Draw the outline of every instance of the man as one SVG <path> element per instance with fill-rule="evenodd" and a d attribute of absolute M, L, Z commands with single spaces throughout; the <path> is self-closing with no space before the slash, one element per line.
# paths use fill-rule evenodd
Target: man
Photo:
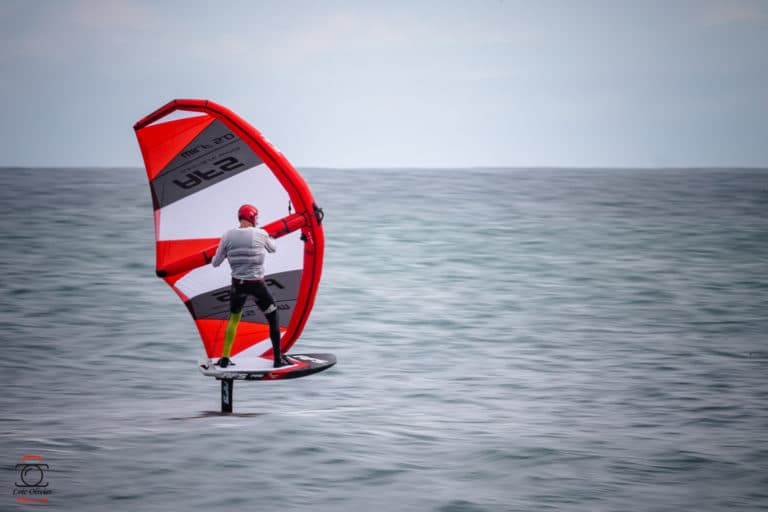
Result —
<path fill-rule="evenodd" d="M 264 281 L 264 266 L 265 252 L 274 253 L 276 249 L 275 240 L 265 231 L 257 227 L 258 210 L 254 205 L 245 204 L 238 209 L 239 227 L 228 231 L 223 235 L 216 253 L 212 260 L 213 267 L 218 267 L 226 257 L 231 267 L 232 281 L 230 296 L 230 316 L 225 335 L 225 341 L 222 356 L 216 364 L 223 368 L 232 364 L 229 358 L 230 353 L 245 302 L 248 296 L 253 296 L 257 304 L 268 320 L 275 368 L 293 364 L 291 361 L 281 355 L 280 336 L 277 307 Z"/>

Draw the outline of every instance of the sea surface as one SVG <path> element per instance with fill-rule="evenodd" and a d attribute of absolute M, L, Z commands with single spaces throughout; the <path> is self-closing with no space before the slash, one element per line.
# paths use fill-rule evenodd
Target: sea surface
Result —
<path fill-rule="evenodd" d="M 293 352 L 334 352 L 339 364 L 326 372 L 291 381 L 235 384 L 235 415 L 219 415 L 219 385 L 195 368 L 203 348 L 185 306 L 154 273 L 154 235 L 149 191 L 142 169 L 0 169 L 0 510 L 167 511 L 255 510 L 480 512 L 485 511 L 768 511 L 768 170 L 713 169 L 418 169 L 302 170 L 325 214 L 327 249 L 323 278 L 311 319 Z M 16 503 L 25 497 L 48 498 L 47 506 Z"/>

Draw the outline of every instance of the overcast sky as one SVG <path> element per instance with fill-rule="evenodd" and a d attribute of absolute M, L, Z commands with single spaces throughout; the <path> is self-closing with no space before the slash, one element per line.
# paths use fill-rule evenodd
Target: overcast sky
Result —
<path fill-rule="evenodd" d="M 657 1 L 525 1 L 479 0 L 294 1 L 0 0 L 0 91 L 5 104 L 0 119 L 0 166 L 141 166 L 141 159 L 132 128 L 134 122 L 173 98 L 207 98 L 233 109 L 271 139 L 296 166 L 359 167 L 572 166 L 768 166 L 768 1 L 735 0 Z"/>

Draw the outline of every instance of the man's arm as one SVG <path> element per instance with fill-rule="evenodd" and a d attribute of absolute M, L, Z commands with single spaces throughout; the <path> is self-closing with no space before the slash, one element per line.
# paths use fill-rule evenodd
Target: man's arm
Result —
<path fill-rule="evenodd" d="M 222 238 L 215 254 L 211 261 L 213 267 L 217 267 L 221 265 L 227 254 L 229 243 L 229 239 L 226 233 Z"/>
<path fill-rule="evenodd" d="M 270 235 L 267 233 L 265 233 L 265 246 L 266 250 L 270 253 L 272 253 L 276 252 L 277 247 L 275 239 Z"/>
<path fill-rule="evenodd" d="M 259 229 L 262 241 L 263 241 L 264 247 L 267 252 L 272 253 L 276 252 L 277 247 L 275 240 L 274 235 L 264 228 Z"/>

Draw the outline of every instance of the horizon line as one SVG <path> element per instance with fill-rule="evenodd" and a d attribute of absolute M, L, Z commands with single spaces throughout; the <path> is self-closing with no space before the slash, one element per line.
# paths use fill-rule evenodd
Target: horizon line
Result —
<path fill-rule="evenodd" d="M 768 170 L 768 164 L 763 166 L 741 165 L 691 165 L 669 166 L 590 166 L 578 165 L 574 166 L 562 165 L 474 165 L 460 166 L 412 166 L 408 165 L 396 166 L 338 166 L 316 165 L 293 165 L 298 169 L 336 170 L 345 171 L 379 171 L 412 170 L 420 171 L 427 170 L 445 170 L 449 171 L 472 170 Z M 0 165 L 0 170 L 20 169 L 27 170 L 59 169 L 64 170 L 76 170 L 135 169 L 144 170 L 142 165 L 111 165 L 107 166 L 93 165 L 82 166 L 72 165 L 51 166 L 47 165 Z"/>

